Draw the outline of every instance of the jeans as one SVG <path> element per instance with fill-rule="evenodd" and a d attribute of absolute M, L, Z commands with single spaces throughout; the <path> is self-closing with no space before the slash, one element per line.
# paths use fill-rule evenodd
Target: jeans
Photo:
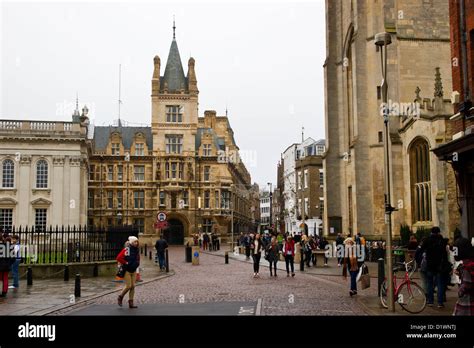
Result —
<path fill-rule="evenodd" d="M 310 264 L 310 263 L 312 259 L 312 251 L 306 251 L 305 254 L 305 258 L 306 264 L 309 268 Z M 316 264 L 313 259 L 313 266 L 317 265 Z"/>
<path fill-rule="evenodd" d="M 20 287 L 19 286 L 19 267 L 21 260 L 17 259 L 13 264 L 12 267 L 13 285 L 16 288 Z"/>
<path fill-rule="evenodd" d="M 254 265 L 254 271 L 255 273 L 259 273 L 259 269 L 260 263 L 261 254 L 254 254 L 253 256 L 252 254 Z"/>
<path fill-rule="evenodd" d="M 426 272 L 427 292 L 427 303 L 432 304 L 434 303 L 434 287 L 436 283 L 437 289 L 437 296 L 438 304 L 443 304 L 444 300 L 445 288 L 442 275 L 440 273 L 430 272 Z"/>
<path fill-rule="evenodd" d="M 350 290 L 353 291 L 357 291 L 357 283 L 356 278 L 357 280 L 358 271 L 350 271 Z"/>
<path fill-rule="evenodd" d="M 291 272 L 293 275 L 294 271 L 294 257 L 291 255 L 285 255 L 285 261 L 287 274 L 289 274 L 290 273 L 289 268 L 290 265 L 291 267 Z"/>
<path fill-rule="evenodd" d="M 165 266 L 165 255 L 166 254 L 158 252 L 160 253 L 157 253 L 159 264 L 160 269 L 163 269 Z"/>
<path fill-rule="evenodd" d="M 274 274 L 272 272 L 272 268 L 273 266 L 275 276 L 277 273 L 277 260 L 271 260 L 270 262 L 269 260 L 270 275 Z"/>

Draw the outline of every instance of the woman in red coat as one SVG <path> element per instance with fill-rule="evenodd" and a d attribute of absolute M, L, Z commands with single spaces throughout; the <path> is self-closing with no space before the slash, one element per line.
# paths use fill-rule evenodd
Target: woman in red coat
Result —
<path fill-rule="evenodd" d="M 291 274 L 293 278 L 295 276 L 294 269 L 295 244 L 294 239 L 290 236 L 289 235 L 283 245 L 283 252 L 285 259 L 286 269 L 288 278 L 290 274 L 290 270 L 289 269 L 291 265 Z"/>
<path fill-rule="evenodd" d="M 128 243 L 129 245 L 122 250 L 117 257 L 117 261 L 125 268 L 124 280 L 126 284 L 122 292 L 118 297 L 118 305 L 122 307 L 122 302 L 125 295 L 129 292 L 129 308 L 138 308 L 134 304 L 134 299 L 136 276 L 136 271 L 139 266 L 140 262 L 140 255 L 138 246 L 139 244 L 138 238 L 131 235 L 128 239 Z"/>

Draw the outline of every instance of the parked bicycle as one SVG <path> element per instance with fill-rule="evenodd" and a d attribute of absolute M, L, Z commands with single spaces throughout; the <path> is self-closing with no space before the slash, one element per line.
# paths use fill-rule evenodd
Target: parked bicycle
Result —
<path fill-rule="evenodd" d="M 397 281 L 396 272 L 404 269 L 400 267 L 395 267 L 393 270 L 394 301 L 400 305 L 404 310 L 410 313 L 415 314 L 422 312 L 426 306 L 426 297 L 425 292 L 421 286 L 411 280 L 411 277 L 416 268 L 413 260 L 409 262 L 396 263 L 405 267 L 405 275 L 403 281 L 397 286 Z M 380 299 L 383 307 L 388 308 L 387 301 L 387 278 L 381 285 Z"/>

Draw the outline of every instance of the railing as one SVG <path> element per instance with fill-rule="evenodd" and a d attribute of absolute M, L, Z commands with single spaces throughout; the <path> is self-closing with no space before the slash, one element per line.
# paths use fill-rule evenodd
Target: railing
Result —
<path fill-rule="evenodd" d="M 118 254 L 123 248 L 125 243 L 130 235 L 138 235 L 138 230 L 131 226 L 122 226 L 110 228 L 109 229 L 84 226 L 73 226 L 51 227 L 44 229 L 40 229 L 33 227 L 21 227 L 15 228 L 15 227 L 8 231 L 9 236 L 18 235 L 20 242 L 20 254 L 23 264 L 46 264 L 69 263 L 107 261 L 114 260 Z"/>
<path fill-rule="evenodd" d="M 8 120 L 0 120 L 0 130 L 8 131 L 13 130 L 17 130 L 39 132 L 63 132 L 80 131 L 80 126 L 78 123 L 59 121 L 30 121 Z"/>

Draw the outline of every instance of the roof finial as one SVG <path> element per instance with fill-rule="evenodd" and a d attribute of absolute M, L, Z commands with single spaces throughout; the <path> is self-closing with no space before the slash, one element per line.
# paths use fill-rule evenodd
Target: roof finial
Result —
<path fill-rule="evenodd" d="M 435 72 L 436 70 L 435 77 L 435 87 L 434 96 L 437 97 L 443 97 L 444 94 L 443 89 L 442 79 L 441 77 L 440 68 L 438 67 L 436 67 Z"/>
<path fill-rule="evenodd" d="M 175 36 L 175 28 L 176 30 L 175 21 L 175 17 L 173 14 L 173 39 L 177 38 Z"/>
<path fill-rule="evenodd" d="M 78 108 L 78 92 L 76 92 L 76 110 L 80 110 Z"/>
<path fill-rule="evenodd" d="M 304 142 L 304 125 L 302 128 L 302 142 Z"/>

